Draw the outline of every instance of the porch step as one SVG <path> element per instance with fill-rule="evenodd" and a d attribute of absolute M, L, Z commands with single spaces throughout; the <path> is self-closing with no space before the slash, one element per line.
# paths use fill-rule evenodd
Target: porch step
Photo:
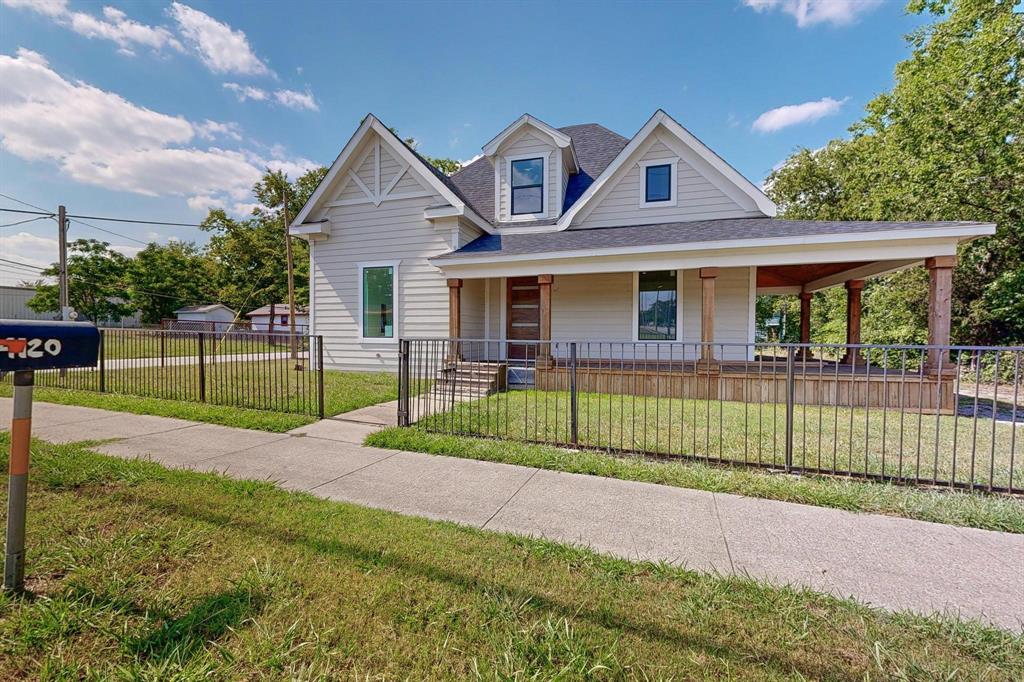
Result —
<path fill-rule="evenodd" d="M 439 370 L 431 392 L 441 396 L 450 396 L 454 394 L 457 398 L 468 399 L 485 397 L 499 390 L 505 382 L 506 367 L 504 363 L 465 361 L 461 361 Z"/>

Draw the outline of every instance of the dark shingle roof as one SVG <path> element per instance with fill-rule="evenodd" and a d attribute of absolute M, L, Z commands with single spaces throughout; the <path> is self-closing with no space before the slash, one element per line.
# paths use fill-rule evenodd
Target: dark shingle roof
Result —
<path fill-rule="evenodd" d="M 628 143 L 628 139 L 597 124 L 578 124 L 557 129 L 572 138 L 581 171 L 569 177 L 563 209 L 568 209 L 586 190 Z M 494 168 L 487 158 L 480 158 L 451 176 L 444 178 L 460 198 L 485 219 L 493 224 L 495 211 L 494 200 Z M 556 223 L 556 218 L 541 221 L 517 222 L 516 226 L 544 225 Z"/>
<path fill-rule="evenodd" d="M 453 258 L 488 255 L 525 255 L 585 249 L 605 249 L 747 239 L 764 239 L 824 235 L 852 234 L 906 230 L 953 228 L 971 226 L 983 226 L 987 223 L 950 221 L 936 222 L 832 221 L 789 220 L 770 218 L 736 218 L 617 227 L 580 229 L 528 234 L 483 235 L 457 251 L 443 256 Z"/>

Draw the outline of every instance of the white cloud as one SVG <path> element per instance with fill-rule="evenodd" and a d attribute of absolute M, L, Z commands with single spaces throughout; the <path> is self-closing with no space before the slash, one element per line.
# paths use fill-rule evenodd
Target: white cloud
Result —
<path fill-rule="evenodd" d="M 227 89 L 234 92 L 239 101 L 243 102 L 249 99 L 259 101 L 265 101 L 269 96 L 266 90 L 252 86 L 243 85 L 232 82 L 223 83 L 223 88 Z"/>
<path fill-rule="evenodd" d="M 458 161 L 463 168 L 471 164 L 484 156 L 482 154 L 478 154 L 466 160 Z"/>
<path fill-rule="evenodd" d="M 0 262 L 0 283 L 10 285 L 23 281 L 32 281 L 49 278 L 40 276 L 39 271 L 32 268 L 47 268 L 58 260 L 58 241 L 56 237 L 42 237 L 25 231 L 10 235 L 0 234 L 0 252 L 5 259 L 24 263 L 25 267 Z M 142 247 L 111 243 L 111 249 L 130 257 L 139 252 Z M 110 237 L 99 236 L 101 241 L 108 241 Z M 73 238 L 85 237 L 83 233 Z M 54 232 L 57 227 L 54 222 Z"/>
<path fill-rule="evenodd" d="M 829 97 L 825 97 L 820 100 L 791 105 L 787 105 L 766 111 L 757 118 L 752 125 L 752 129 L 758 132 L 767 133 L 774 132 L 795 125 L 814 122 L 824 117 L 836 114 L 849 98 L 838 100 Z"/>
<path fill-rule="evenodd" d="M 13 8 L 28 9 L 48 17 L 85 37 L 109 40 L 118 45 L 118 51 L 127 55 L 133 55 L 135 47 L 147 47 L 159 52 L 165 48 L 183 51 L 183 46 L 171 32 L 163 27 L 146 25 L 128 18 L 124 12 L 116 8 L 108 6 L 103 8 L 102 17 L 84 12 L 69 10 L 66 0 L 0 0 L 5 5 Z"/>
<path fill-rule="evenodd" d="M 273 100 L 282 105 L 295 110 L 306 110 L 319 111 L 319 107 L 311 91 L 301 92 L 292 90 L 282 89 L 271 92 L 258 87 L 231 82 L 225 82 L 222 87 L 233 92 L 241 103 L 248 100 L 259 101 Z"/>
<path fill-rule="evenodd" d="M 245 200 L 266 166 L 297 168 L 313 164 L 305 159 L 287 159 L 282 149 L 273 149 L 269 158 L 248 150 L 233 150 L 215 146 L 195 147 L 196 139 L 218 132 L 229 137 L 238 132 L 234 125 L 208 121 L 198 123 L 138 106 L 111 92 L 104 91 L 81 81 L 70 82 L 50 68 L 43 55 L 21 48 L 15 57 L 0 54 L 0 147 L 25 160 L 53 162 L 73 180 L 107 189 L 156 196 L 204 197 L 236 202 Z"/>
<path fill-rule="evenodd" d="M 226 137 L 239 142 L 242 139 L 240 126 L 234 122 L 218 122 L 208 119 L 195 125 L 196 132 L 202 139 L 211 140 L 218 136 Z"/>
<path fill-rule="evenodd" d="M 758 12 L 779 10 L 794 17 L 798 27 L 803 28 L 821 23 L 830 23 L 834 25 L 846 25 L 855 21 L 859 16 L 872 10 L 881 4 L 882 0 L 744 0 L 744 4 Z"/>
<path fill-rule="evenodd" d="M 314 111 L 318 111 L 319 107 L 310 91 L 302 92 L 284 89 L 275 91 L 274 95 L 275 99 L 282 105 L 295 110 L 301 110 L 306 109 Z"/>
<path fill-rule="evenodd" d="M 264 75 L 272 73 L 264 62 L 255 55 L 244 32 L 232 29 L 228 24 L 219 21 L 201 11 L 178 2 L 173 2 L 168 10 L 169 15 L 178 23 L 179 29 L 186 40 L 197 52 L 206 66 L 215 73 L 235 73 L 247 75 Z"/>

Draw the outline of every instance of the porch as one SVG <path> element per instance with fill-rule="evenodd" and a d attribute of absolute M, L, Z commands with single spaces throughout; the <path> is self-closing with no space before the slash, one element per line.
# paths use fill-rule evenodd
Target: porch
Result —
<path fill-rule="evenodd" d="M 785 402 L 786 373 L 791 373 L 797 403 L 876 407 L 896 405 L 948 413 L 955 407 L 949 344 L 953 255 L 938 255 L 919 260 L 848 261 L 794 265 L 763 265 L 636 271 L 524 275 L 493 278 L 449 278 L 449 333 L 452 339 L 475 339 L 458 345 L 461 360 L 508 363 L 514 376 L 539 389 L 568 386 L 568 373 L 574 371 L 579 391 L 751 402 Z M 928 348 L 902 352 L 913 356 L 900 358 L 900 349 L 877 351 L 861 344 L 861 295 L 867 278 L 923 264 L 930 277 Z M 798 294 L 801 306 L 800 345 L 792 349 L 792 367 L 787 367 L 787 349 L 757 341 L 755 326 L 756 296 Z M 812 346 L 810 322 L 814 292 L 838 286 L 845 288 L 847 303 L 846 343 L 840 346 Z M 576 354 L 574 370 L 570 365 L 570 341 Z"/>

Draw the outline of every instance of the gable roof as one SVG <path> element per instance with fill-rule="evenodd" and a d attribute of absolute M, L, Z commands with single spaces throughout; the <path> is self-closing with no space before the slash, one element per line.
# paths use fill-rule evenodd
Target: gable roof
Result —
<path fill-rule="evenodd" d="M 557 129 L 562 134 L 569 136 L 576 151 L 580 171 L 570 176 L 563 205 L 563 211 L 577 200 L 629 142 L 626 138 L 598 124 L 589 123 L 569 126 Z M 485 157 L 481 157 L 448 178 L 479 214 L 494 224 L 494 169 L 491 161 Z M 553 225 L 558 219 L 553 219 L 516 223 L 517 226 L 532 225 Z"/>
<path fill-rule="evenodd" d="M 365 118 L 332 164 L 330 168 L 290 225 L 290 233 L 300 236 L 308 234 L 308 229 L 301 228 L 312 212 L 325 198 L 327 191 L 334 183 L 363 140 L 370 131 L 376 132 L 380 137 L 391 142 L 400 158 L 411 166 L 416 166 L 428 184 L 453 206 L 463 210 L 467 218 L 486 232 L 491 232 L 491 222 L 481 217 L 455 184 L 396 135 L 375 116 L 371 112 Z"/>
<path fill-rule="evenodd" d="M 618 154 L 595 181 L 593 181 L 571 207 L 567 208 L 556 223 L 560 229 L 566 229 L 578 213 L 623 166 L 633 153 L 657 130 L 658 126 L 663 126 L 739 190 L 750 198 L 765 215 L 771 217 L 776 215 L 777 209 L 775 205 L 763 192 L 723 159 L 660 108 Z"/>
<path fill-rule="evenodd" d="M 489 157 L 495 155 L 501 144 L 523 127 L 529 125 L 539 130 L 553 139 L 555 143 L 560 149 L 569 148 L 572 154 L 574 165 L 578 164 L 572 138 L 559 129 L 554 128 L 546 123 L 528 114 L 524 114 L 507 127 L 484 146 L 482 150 L 484 155 Z"/>

